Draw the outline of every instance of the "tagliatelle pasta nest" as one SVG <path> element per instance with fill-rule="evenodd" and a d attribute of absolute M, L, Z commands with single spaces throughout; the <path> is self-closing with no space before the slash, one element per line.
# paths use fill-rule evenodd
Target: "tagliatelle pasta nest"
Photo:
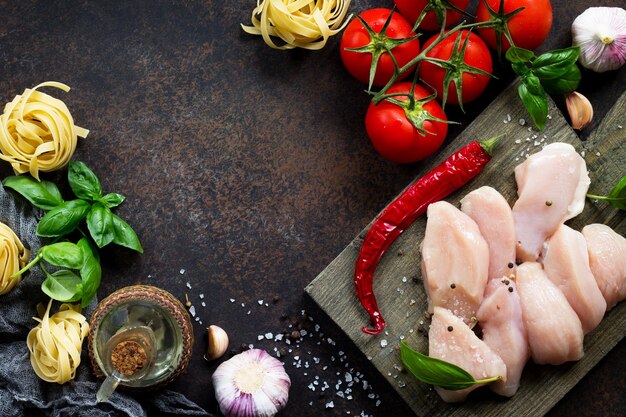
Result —
<path fill-rule="evenodd" d="M 73 379 L 79 366 L 83 340 L 89 332 L 89 325 L 86 318 L 81 314 L 79 305 L 62 304 L 58 312 L 51 316 L 49 315 L 52 302 L 51 299 L 41 319 L 34 318 L 40 324 L 30 331 L 27 338 L 27 345 L 30 352 L 31 364 L 36 374 L 44 381 L 62 384 Z"/>
<path fill-rule="evenodd" d="M 39 171 L 46 172 L 57 170 L 65 166 L 73 155 L 77 144 L 77 137 L 85 138 L 90 131 L 74 125 L 73 118 L 64 102 L 37 90 L 42 87 L 56 87 L 68 93 L 70 87 L 64 84 L 56 82 L 44 82 L 31 89 L 27 89 L 5 106 L 4 111 L 0 118 L 0 159 L 7 161 L 11 164 L 16 174 L 29 172 L 34 178 L 39 179 Z"/>
<path fill-rule="evenodd" d="M 329 37 L 336 34 L 344 28 L 348 21 L 346 16 L 351 0 L 257 0 L 257 6 L 253 11 L 251 20 L 252 26 L 241 25 L 244 31 L 250 34 L 261 35 L 267 45 L 275 49 L 292 49 L 296 47 L 313 50 L 322 49 L 326 44 Z M 272 37 L 280 38 L 286 44 L 282 45 L 276 44 Z"/>
<path fill-rule="evenodd" d="M 7 226 L 0 222 L 0 295 L 8 293 L 20 282 L 22 276 L 13 278 L 11 277 L 22 268 L 28 262 L 30 255 L 30 251 L 26 249 L 16 234 Z"/>

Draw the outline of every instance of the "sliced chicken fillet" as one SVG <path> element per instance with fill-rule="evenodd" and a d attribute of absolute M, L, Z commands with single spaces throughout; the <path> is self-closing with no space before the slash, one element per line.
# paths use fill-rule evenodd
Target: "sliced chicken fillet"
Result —
<path fill-rule="evenodd" d="M 507 377 L 505 381 L 499 381 L 490 385 L 491 389 L 498 394 L 509 397 L 513 396 L 518 390 L 523 369 L 530 356 L 527 334 L 523 320 L 521 303 L 515 282 L 507 278 L 492 280 L 488 283 L 484 299 L 478 312 L 477 317 L 483 333 L 483 340 L 494 352 L 500 356 L 507 368 Z"/>
<path fill-rule="evenodd" d="M 505 380 L 507 376 L 506 366 L 502 360 L 494 351 L 475 335 L 473 331 L 459 318 L 446 308 L 434 307 L 434 313 L 429 331 L 429 356 L 443 360 L 459 366 L 468 372 L 477 380 L 485 379 L 498 376 Z M 434 388 L 445 402 L 456 402 L 463 401 L 471 391 L 481 386 L 475 385 L 467 389 L 456 391 L 451 391 L 436 387 Z"/>
<path fill-rule="evenodd" d="M 508 203 L 502 195 L 492 187 L 484 186 L 467 194 L 461 201 L 461 210 L 476 222 L 482 235 L 485 239 L 489 248 L 489 279 L 500 278 L 507 276 L 513 272 L 516 256 L 516 244 L 515 231 L 512 212 Z"/>
<path fill-rule="evenodd" d="M 534 262 L 527 262 L 517 267 L 516 281 L 521 303 L 524 322 L 527 332 L 532 358 L 535 363 L 557 365 L 569 361 L 579 360 L 583 355 L 583 332 L 581 323 L 576 313 L 569 304 L 563 293 L 557 287 L 547 276 L 543 270 L 541 264 Z"/>
<path fill-rule="evenodd" d="M 488 247 L 475 222 L 468 216 L 447 202 L 439 202 L 429 205 L 427 213 L 428 217 L 422 249 L 422 268 L 425 288 L 428 296 L 428 308 L 431 313 L 436 306 L 447 308 L 460 317 L 469 325 L 473 326 L 475 316 L 483 297 L 488 275 L 489 256 Z"/>
<path fill-rule="evenodd" d="M 615 232 L 608 226 L 601 224 L 591 224 L 586 226 L 582 229 L 582 233 L 586 241 L 588 251 L 591 270 L 601 292 L 607 304 L 608 309 L 612 308 L 620 301 L 626 299 L 626 238 Z"/>
<path fill-rule="evenodd" d="M 584 159 L 576 152 L 573 146 L 563 143 L 554 143 L 544 147 L 541 151 L 531 156 L 515 168 L 515 176 L 518 187 L 518 199 L 512 208 L 517 242 L 517 257 L 524 261 L 536 261 L 544 241 L 554 233 L 559 225 L 582 212 L 586 195 L 590 182 Z"/>
<path fill-rule="evenodd" d="M 597 327 L 604 315 L 607 304 L 598 286 L 590 268 L 586 242 L 582 234 L 562 224 L 550 238 L 547 242 L 543 257 L 543 264 L 544 270 L 549 279 L 561 290 L 581 321 L 582 327 L 585 334 Z"/>

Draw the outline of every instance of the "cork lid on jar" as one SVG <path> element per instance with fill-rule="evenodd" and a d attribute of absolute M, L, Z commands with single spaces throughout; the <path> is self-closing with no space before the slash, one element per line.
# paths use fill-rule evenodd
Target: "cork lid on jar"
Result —
<path fill-rule="evenodd" d="M 100 302 L 91 317 L 90 324 L 91 330 L 88 340 L 88 349 L 94 373 L 98 378 L 106 378 L 114 373 L 118 375 L 130 372 L 129 378 L 122 378 L 119 384 L 119 389 L 143 390 L 158 388 L 170 382 L 186 370 L 191 358 L 194 341 L 192 324 L 189 314 L 181 303 L 171 293 L 153 286 L 137 285 L 119 289 Z M 152 355 L 150 360 L 145 356 L 147 351 Z M 133 366 L 137 368 L 131 372 Z"/>

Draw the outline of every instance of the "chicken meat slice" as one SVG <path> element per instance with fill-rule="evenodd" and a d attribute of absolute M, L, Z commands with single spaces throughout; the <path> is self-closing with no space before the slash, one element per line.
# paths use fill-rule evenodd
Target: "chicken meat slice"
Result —
<path fill-rule="evenodd" d="M 544 241 L 554 233 L 560 224 L 582 212 L 584 206 L 585 198 L 590 182 L 584 159 L 576 152 L 573 146 L 565 143 L 554 143 L 544 147 L 541 151 L 532 155 L 521 164 L 515 168 L 515 176 L 518 188 L 518 199 L 512 208 L 517 242 L 517 257 L 524 261 L 536 261 Z"/>
<path fill-rule="evenodd" d="M 476 380 L 482 380 L 498 376 L 505 380 L 507 376 L 506 365 L 498 355 L 484 342 L 478 338 L 472 330 L 458 317 L 449 310 L 441 307 L 435 307 L 429 331 L 429 356 L 454 364 L 464 369 Z M 435 389 L 442 399 L 447 402 L 459 402 L 464 400 L 470 392 L 484 384 L 477 384 L 469 388 L 456 391 L 450 391 L 436 386 Z"/>
<path fill-rule="evenodd" d="M 523 369 L 530 356 L 527 334 L 523 319 L 521 303 L 515 282 L 507 278 L 492 280 L 488 283 L 484 299 L 477 314 L 478 321 L 481 327 L 483 335 L 482 339 L 505 363 L 507 370 L 506 380 L 495 382 L 489 386 L 497 394 L 509 397 L 513 396 L 518 390 Z"/>
<path fill-rule="evenodd" d="M 467 194 L 461 201 L 461 210 L 476 222 L 482 235 L 488 244 L 489 252 L 489 279 L 499 278 L 510 275 L 514 270 L 516 255 L 516 244 L 515 231 L 512 212 L 508 203 L 502 195 L 492 187 L 484 186 Z"/>
<path fill-rule="evenodd" d="M 590 267 L 597 284 L 607 304 L 607 309 L 611 309 L 620 301 L 626 299 L 626 238 L 616 232 L 608 226 L 601 224 L 591 224 L 586 226 L 582 229 L 582 233 L 586 241 L 589 257 Z"/>
<path fill-rule="evenodd" d="M 422 268 L 425 288 L 428 296 L 428 308 L 431 313 L 434 306 L 447 308 L 471 326 L 475 325 L 475 316 L 482 300 L 488 277 L 489 254 L 487 244 L 475 222 L 468 216 L 447 202 L 438 202 L 430 205 L 427 211 L 428 218 L 422 248 Z"/>
<path fill-rule="evenodd" d="M 562 223 L 546 243 L 543 253 L 543 264 L 544 270 L 549 279 L 562 291 L 570 305 L 577 314 L 580 320 L 585 334 L 597 327 L 604 315 L 607 304 L 598 286 L 590 268 L 586 242 L 582 234 L 563 224 Z"/>
<path fill-rule="evenodd" d="M 547 277 L 540 264 L 535 262 L 527 262 L 517 267 L 516 276 L 516 281 L 521 303 L 524 323 L 527 330 L 532 359 L 536 364 L 548 364 L 557 365 L 569 361 L 579 360 L 583 355 L 583 332 L 581 323 L 576 313 L 569 304 L 564 295 L 552 281 Z"/>

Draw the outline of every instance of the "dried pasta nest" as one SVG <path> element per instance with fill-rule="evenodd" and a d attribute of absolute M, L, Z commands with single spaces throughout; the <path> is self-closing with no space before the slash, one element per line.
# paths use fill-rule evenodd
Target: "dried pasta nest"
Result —
<path fill-rule="evenodd" d="M 15 233 L 6 225 L 0 222 L 0 295 L 8 293 L 20 282 L 21 276 L 13 278 L 11 277 L 22 268 L 28 261 L 30 256 L 30 252 L 22 243 Z"/>
<path fill-rule="evenodd" d="M 173 372 L 165 379 L 157 384 L 144 387 L 128 386 L 120 384 L 120 388 L 139 391 L 161 388 L 185 372 L 191 359 L 194 342 L 193 327 L 189 314 L 181 302 L 168 292 L 157 287 L 144 285 L 137 285 L 122 288 L 116 291 L 100 302 L 91 317 L 90 324 L 92 329 L 88 337 L 88 350 L 94 374 L 97 378 L 104 379 L 106 376 L 98 364 L 95 339 L 98 327 L 103 318 L 115 307 L 129 301 L 145 301 L 158 304 L 167 310 L 172 315 L 181 331 L 182 335 L 182 351 L 178 364 Z"/>

